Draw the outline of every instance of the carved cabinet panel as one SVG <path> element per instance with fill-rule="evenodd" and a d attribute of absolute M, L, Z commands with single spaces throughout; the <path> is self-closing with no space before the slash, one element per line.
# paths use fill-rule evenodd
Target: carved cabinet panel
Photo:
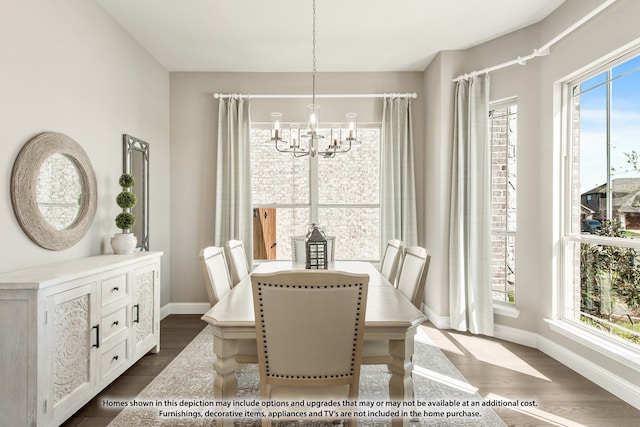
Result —
<path fill-rule="evenodd" d="M 96 283 L 94 282 L 50 297 L 53 308 L 47 317 L 51 316 L 50 325 L 52 331 L 51 338 L 53 342 L 51 358 L 52 366 L 52 382 L 53 390 L 52 395 L 54 412 L 63 410 L 65 403 L 73 401 L 73 395 L 85 395 L 93 386 L 95 382 L 95 353 L 91 349 L 99 346 L 99 327 L 96 320 Z"/>
<path fill-rule="evenodd" d="M 159 271 L 157 267 L 152 265 L 144 268 L 138 269 L 133 272 L 133 316 L 134 351 L 135 355 L 147 353 L 149 341 L 153 339 L 159 329 Z M 157 347 L 155 351 L 160 350 Z"/>

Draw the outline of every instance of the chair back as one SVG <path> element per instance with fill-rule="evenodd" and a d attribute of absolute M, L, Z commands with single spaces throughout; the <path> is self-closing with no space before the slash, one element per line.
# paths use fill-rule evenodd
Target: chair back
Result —
<path fill-rule="evenodd" d="M 397 281 L 397 289 L 406 297 L 419 309 L 423 299 L 425 282 L 430 261 L 430 255 L 426 249 L 418 246 L 414 246 L 405 248 L 403 259 Z"/>
<path fill-rule="evenodd" d="M 402 255 L 402 241 L 395 239 L 388 241 L 383 256 L 380 267 L 380 272 L 389 282 L 395 286 L 396 278 Z"/>
<path fill-rule="evenodd" d="M 306 254 L 305 241 L 306 235 L 299 235 L 291 237 L 292 259 L 295 262 L 304 262 L 306 258 Z"/>
<path fill-rule="evenodd" d="M 297 236 L 293 236 L 291 245 L 292 247 L 292 260 L 295 262 L 306 262 L 306 241 L 305 243 L 306 235 L 299 235 Z M 328 262 L 333 262 L 335 259 L 335 236 L 324 236 L 327 241 L 327 248 Z"/>
<path fill-rule="evenodd" d="M 275 398 L 279 396 L 293 396 L 297 399 L 303 399 L 307 393 L 318 393 L 321 388 L 341 391 L 338 395 L 329 394 L 327 398 L 357 398 L 358 392 L 368 284 L 369 275 L 323 270 L 290 270 L 271 273 L 255 273 L 251 275 L 256 326 L 261 392 L 263 399 Z"/>
<path fill-rule="evenodd" d="M 200 253 L 206 285 L 208 295 L 211 306 L 213 306 L 225 295 L 230 291 L 232 285 L 223 248 L 221 247 L 210 246 L 202 249 Z"/>
<path fill-rule="evenodd" d="M 233 286 L 237 285 L 241 280 L 248 276 L 250 271 L 244 246 L 242 241 L 238 240 L 229 240 L 226 244 L 229 260 L 229 268 L 231 275 Z"/>

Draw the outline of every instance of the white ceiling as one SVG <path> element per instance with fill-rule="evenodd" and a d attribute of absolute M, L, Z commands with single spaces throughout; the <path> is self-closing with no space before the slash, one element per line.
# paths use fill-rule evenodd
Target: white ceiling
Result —
<path fill-rule="evenodd" d="M 307 0 L 95 0 L 169 71 L 291 72 L 310 71 L 312 67 L 312 1 Z M 423 71 L 438 51 L 465 49 L 538 22 L 560 5 L 565 0 L 316 0 L 317 72 L 340 72 Z"/>

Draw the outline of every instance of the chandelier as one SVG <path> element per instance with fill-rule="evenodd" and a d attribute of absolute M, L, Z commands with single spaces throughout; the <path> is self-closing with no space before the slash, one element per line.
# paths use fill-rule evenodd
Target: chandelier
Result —
<path fill-rule="evenodd" d="M 289 124 L 289 141 L 283 139 L 283 128 L 282 113 L 278 112 L 271 113 L 271 137 L 269 141 L 274 143 L 276 150 L 285 153 L 293 153 L 294 157 L 313 156 L 319 155 L 328 158 L 333 158 L 336 154 L 349 152 L 353 143 L 357 141 L 357 113 L 346 113 L 346 124 L 332 124 L 327 138 L 320 133 L 319 122 L 319 106 L 316 102 L 316 92 L 315 88 L 316 78 L 316 1 L 312 0 L 313 17 L 312 26 L 312 53 L 313 59 L 312 82 L 312 102 L 307 108 L 307 127 L 303 130 L 295 123 Z"/>

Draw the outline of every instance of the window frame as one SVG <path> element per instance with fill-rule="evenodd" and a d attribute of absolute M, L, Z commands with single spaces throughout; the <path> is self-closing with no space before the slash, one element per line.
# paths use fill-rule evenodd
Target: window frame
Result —
<path fill-rule="evenodd" d="M 560 127 L 561 187 L 559 194 L 561 199 L 559 213 L 560 217 L 559 240 L 561 247 L 559 261 L 559 285 L 554 295 L 552 318 L 546 320 L 552 330 L 635 370 L 640 371 L 640 345 L 634 344 L 615 335 L 601 332 L 596 328 L 580 321 L 581 309 L 576 310 L 575 305 L 580 303 L 580 298 L 576 296 L 575 247 L 583 243 L 598 245 L 640 249 L 640 239 L 630 239 L 581 233 L 580 223 L 576 225 L 576 214 L 579 221 L 580 200 L 574 200 L 575 168 L 580 168 L 579 160 L 575 158 L 574 143 L 574 100 L 573 89 L 589 79 L 614 68 L 640 55 L 640 44 L 618 51 L 567 78 L 558 84 L 561 123 Z M 587 90 L 591 90 L 605 83 L 601 83 Z M 609 102 L 607 109 L 612 108 Z"/>

